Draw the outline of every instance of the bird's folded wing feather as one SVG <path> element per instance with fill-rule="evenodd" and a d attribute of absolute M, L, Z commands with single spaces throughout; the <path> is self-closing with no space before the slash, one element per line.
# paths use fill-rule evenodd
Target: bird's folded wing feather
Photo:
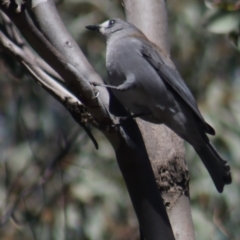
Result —
<path fill-rule="evenodd" d="M 215 133 L 214 129 L 208 124 L 206 123 L 201 114 L 197 106 L 195 99 L 178 72 L 177 71 L 174 65 L 170 59 L 166 56 L 164 56 L 165 61 L 163 61 L 163 54 L 165 53 L 161 53 L 154 44 L 149 45 L 148 41 L 142 41 L 142 43 L 141 54 L 156 71 L 163 81 L 175 91 L 175 93 L 179 95 L 185 102 L 194 112 L 198 118 L 202 123 L 204 128 L 207 133 L 214 135 Z"/>

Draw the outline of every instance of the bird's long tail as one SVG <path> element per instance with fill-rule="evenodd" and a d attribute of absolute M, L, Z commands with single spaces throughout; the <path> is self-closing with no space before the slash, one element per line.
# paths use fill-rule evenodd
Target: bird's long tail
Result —
<path fill-rule="evenodd" d="M 211 176 L 216 187 L 219 192 L 222 192 L 225 184 L 230 184 L 232 181 L 232 179 L 229 165 L 226 163 L 228 162 L 223 159 L 222 159 L 210 142 L 202 144 L 201 148 L 195 149 Z"/>

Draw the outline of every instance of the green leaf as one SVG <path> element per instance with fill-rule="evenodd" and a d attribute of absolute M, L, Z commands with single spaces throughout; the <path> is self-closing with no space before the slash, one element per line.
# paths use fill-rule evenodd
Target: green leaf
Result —
<path fill-rule="evenodd" d="M 227 1 L 229 0 L 205 0 L 205 4 L 207 8 L 212 9 L 220 9 L 228 11 L 236 11 L 240 9 L 240 2 L 235 0 Z"/>
<path fill-rule="evenodd" d="M 235 31 L 239 28 L 240 20 L 240 12 L 238 11 L 232 12 L 216 9 L 212 10 L 210 10 L 207 14 L 204 20 L 203 26 L 209 31 L 213 33 L 220 34 L 227 34 L 233 31 Z"/>

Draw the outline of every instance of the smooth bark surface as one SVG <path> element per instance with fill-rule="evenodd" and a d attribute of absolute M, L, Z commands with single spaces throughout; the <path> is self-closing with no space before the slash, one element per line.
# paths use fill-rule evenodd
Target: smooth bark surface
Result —
<path fill-rule="evenodd" d="M 176 239 L 181 240 L 190 240 L 195 239 L 193 225 L 191 215 L 189 199 L 189 191 L 188 186 L 189 178 L 188 169 L 185 160 L 185 152 L 183 142 L 178 136 L 165 126 L 148 123 L 138 118 L 137 122 L 142 134 L 153 169 L 160 193 L 164 200 L 174 233 Z M 158 45 L 165 54 L 170 55 L 169 51 L 168 28 L 166 5 L 164 0 L 140 0 L 138 1 L 124 0 L 125 13 L 128 21 L 134 24 L 143 31 L 148 38 L 157 45 Z"/>

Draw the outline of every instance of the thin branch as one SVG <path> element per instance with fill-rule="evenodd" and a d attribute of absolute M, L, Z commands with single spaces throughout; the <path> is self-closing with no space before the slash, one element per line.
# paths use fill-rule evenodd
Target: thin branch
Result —
<path fill-rule="evenodd" d="M 67 108 L 74 118 L 84 129 L 92 141 L 97 150 L 98 148 L 98 144 L 83 120 L 82 119 L 81 111 L 78 110 L 84 107 L 79 100 L 64 87 L 49 76 L 46 72 L 41 69 L 35 61 L 36 57 L 35 56 L 30 49 L 26 46 L 22 49 L 16 45 L 10 40 L 0 31 L 0 45 L 4 51 L 16 57 L 23 65 L 34 78 L 37 82 L 39 84 L 48 92 L 60 102 Z M 21 39 L 19 35 L 17 39 Z"/>
<path fill-rule="evenodd" d="M 76 130 L 75 132 L 70 138 L 67 142 L 65 147 L 58 153 L 56 157 L 51 160 L 47 167 L 43 170 L 41 174 L 41 178 L 39 179 L 29 187 L 22 190 L 22 192 L 21 192 L 13 203 L 12 204 L 11 200 L 9 206 L 6 207 L 6 209 L 5 213 L 0 220 L 0 227 L 5 225 L 8 220 L 9 220 L 11 216 L 14 216 L 14 213 L 21 202 L 23 200 L 33 192 L 40 188 L 42 188 L 43 185 L 47 183 L 47 182 L 53 175 L 56 171 L 55 171 L 58 166 L 59 163 L 69 151 L 72 145 L 75 141 L 79 134 Z M 82 141 L 83 140 L 85 136 L 85 134 L 80 135 Z"/>
<path fill-rule="evenodd" d="M 29 52 L 30 56 L 32 55 L 32 52 L 27 45 L 27 44 L 20 36 L 18 32 L 13 24 L 9 18 L 1 11 L 0 12 L 0 18 L 2 21 L 2 26 L 1 31 L 14 43 L 18 46 L 28 55 Z M 49 75 L 55 79 L 59 82 L 64 83 L 63 79 L 59 76 L 59 74 L 55 71 L 44 61 L 35 54 L 34 56 L 35 62 L 39 67 Z"/>
<path fill-rule="evenodd" d="M 106 94 L 103 94 L 103 90 L 98 90 L 101 91 L 101 98 L 96 98 L 95 95 L 96 95 L 92 87 L 82 72 L 79 72 L 73 64 L 66 59 L 66 57 L 61 54 L 43 35 L 35 26 L 25 10 L 23 6 L 19 7 L 12 0 L 10 5 L 6 7 L 5 0 L 0 0 L 0 7 L 5 13 L 14 23 L 28 42 L 34 49 L 53 69 L 59 73 L 66 83 L 69 90 L 79 99 L 83 102 L 95 119 L 101 122 L 106 121 L 111 125 L 111 124 L 107 108 L 103 104 L 100 99 L 102 99 Z M 93 71 L 89 71 L 88 77 L 92 75 L 97 76 Z M 55 12 L 49 12 L 50 16 L 42 16 L 48 19 Z M 50 2 L 49 1 L 45 2 L 41 2 L 40 6 L 41 5 Z M 20 8 L 20 11 L 16 12 L 16 8 Z M 58 38 L 61 39 L 61 34 Z"/>
<path fill-rule="evenodd" d="M 0 32 L 0 43 L 2 50 L 6 51 L 9 54 L 17 58 L 27 69 L 35 79 L 37 79 L 38 83 L 49 92 L 56 98 L 62 102 L 64 102 L 66 98 L 67 97 L 72 100 L 80 103 L 76 97 L 75 97 L 68 91 L 58 83 L 56 82 L 43 71 L 35 62 L 34 56 L 31 54 L 30 56 L 30 51 L 28 51 L 28 55 L 19 47 L 16 45 L 3 34 L 3 32 Z"/>

